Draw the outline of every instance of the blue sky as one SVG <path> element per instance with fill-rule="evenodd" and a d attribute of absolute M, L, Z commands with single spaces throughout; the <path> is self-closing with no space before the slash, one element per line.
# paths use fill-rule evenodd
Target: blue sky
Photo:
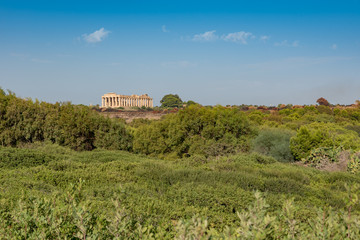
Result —
<path fill-rule="evenodd" d="M 0 0 L 0 87 L 14 91 L 18 96 L 36 98 L 49 102 L 68 101 L 78 104 L 100 104 L 101 96 L 109 91 L 124 94 L 148 94 L 153 97 L 156 106 L 164 94 L 177 93 L 184 100 L 193 100 L 205 105 L 250 104 L 276 105 L 280 103 L 305 104 L 315 103 L 317 98 L 324 97 L 332 103 L 349 104 L 360 98 L 360 0 L 336 1 L 146 1 L 32 1 Z"/>

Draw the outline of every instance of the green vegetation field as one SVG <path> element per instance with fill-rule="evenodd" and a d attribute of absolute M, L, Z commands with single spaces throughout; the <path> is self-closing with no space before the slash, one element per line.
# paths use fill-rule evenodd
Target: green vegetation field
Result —
<path fill-rule="evenodd" d="M 171 238 L 178 235 L 177 226 L 181 220 L 191 219 L 195 214 L 208 220 L 208 226 L 222 232 L 226 226 L 236 229 L 240 224 L 240 220 L 236 213 L 247 209 L 255 202 L 254 190 L 266 192 L 265 199 L 269 205 L 268 212 L 276 216 L 280 213 L 286 200 L 294 197 L 294 219 L 300 223 L 316 217 L 318 213 L 317 208 L 328 209 L 347 209 L 348 193 L 344 184 L 352 185 L 360 182 L 360 177 L 346 173 L 330 173 L 289 164 L 279 163 L 258 154 L 241 154 L 205 162 L 175 160 L 168 161 L 136 155 L 121 151 L 95 150 L 91 152 L 78 152 L 50 144 L 36 144 L 21 148 L 1 148 L 0 153 L 2 167 L 0 173 L 1 189 L 2 238 L 9 236 L 16 238 L 35 238 L 40 235 L 49 238 L 62 238 L 76 236 L 85 233 L 88 237 L 109 238 L 115 237 L 108 228 L 118 220 L 116 214 L 120 214 L 123 226 L 117 226 L 124 239 L 128 233 L 130 237 L 136 238 L 140 227 L 146 228 L 145 235 L 160 234 L 162 238 Z M 353 212 L 357 213 L 360 209 L 358 204 L 354 204 Z M 11 226 L 11 234 L 5 228 Z M 81 185 L 81 191 L 76 189 Z"/>
<path fill-rule="evenodd" d="M 87 107 L 65 103 L 52 104 L 18 98 L 12 93 L 6 94 L 2 92 L 0 99 L 0 239 L 343 239 L 360 239 L 360 215 L 359 192 L 360 108 L 344 109 L 326 106 L 309 106 L 299 109 L 286 108 L 276 112 L 252 111 L 242 112 L 239 107 L 204 107 L 194 104 L 159 121 L 138 120 L 128 125 L 121 121 L 104 118 Z"/>

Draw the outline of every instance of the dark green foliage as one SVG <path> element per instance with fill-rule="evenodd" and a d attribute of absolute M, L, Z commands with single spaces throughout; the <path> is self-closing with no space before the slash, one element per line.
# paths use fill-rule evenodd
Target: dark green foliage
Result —
<path fill-rule="evenodd" d="M 253 130 L 244 114 L 235 109 L 227 109 L 222 107 L 208 108 L 197 105 L 192 105 L 180 111 L 176 114 L 169 114 L 163 120 L 150 123 L 152 124 L 143 125 L 136 129 L 133 143 L 134 151 L 146 154 L 155 154 L 161 156 L 186 157 L 197 154 L 208 156 L 217 156 L 236 152 L 249 149 L 248 139 L 253 134 Z"/>
<path fill-rule="evenodd" d="M 360 139 L 359 135 L 355 132 L 344 128 L 338 125 L 331 123 L 313 123 L 308 125 L 302 126 L 298 131 L 296 135 L 291 139 L 290 146 L 295 158 L 300 160 L 309 156 L 311 150 L 321 147 L 341 147 L 346 150 L 351 149 L 355 150 L 360 148 Z"/>
<path fill-rule="evenodd" d="M 122 149 L 127 150 L 131 149 L 131 136 L 127 131 L 124 124 L 103 117 L 88 107 L 80 105 L 75 105 L 68 103 L 61 103 L 51 104 L 43 102 L 33 101 L 30 99 L 21 99 L 11 93 L 7 95 L 1 94 L 0 97 L 0 145 L 5 146 L 13 146 L 40 141 L 49 141 L 78 150 L 91 150 L 97 147 L 112 149 Z"/>
<path fill-rule="evenodd" d="M 30 167 L 47 164 L 51 161 L 59 160 L 60 158 L 57 156 L 50 154 L 45 153 L 41 151 L 34 149 L 27 149 L 5 148 L 0 148 L 0 168 L 9 168 L 26 167 Z"/>
<path fill-rule="evenodd" d="M 199 104 L 191 100 L 190 100 L 186 102 L 186 106 L 194 105 Z"/>
<path fill-rule="evenodd" d="M 172 108 L 176 107 L 177 108 L 182 107 L 183 103 L 180 97 L 176 94 L 167 94 L 160 100 L 161 106 L 161 107 L 168 108 Z"/>
<path fill-rule="evenodd" d="M 294 134 L 293 132 L 286 129 L 264 129 L 259 131 L 259 135 L 254 139 L 253 144 L 253 150 L 260 153 L 271 156 L 279 161 L 284 162 L 290 162 L 294 160 L 290 149 L 290 139 Z"/>

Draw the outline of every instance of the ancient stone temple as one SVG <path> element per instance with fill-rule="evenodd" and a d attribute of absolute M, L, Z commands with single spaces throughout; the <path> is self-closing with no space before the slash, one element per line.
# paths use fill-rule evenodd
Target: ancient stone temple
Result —
<path fill-rule="evenodd" d="M 140 95 L 119 95 L 115 93 L 108 93 L 102 96 L 102 104 L 101 106 L 106 108 L 110 108 L 125 107 L 123 108 L 130 107 L 144 107 L 142 106 L 149 107 L 153 107 L 153 99 L 148 96 L 147 94 Z"/>

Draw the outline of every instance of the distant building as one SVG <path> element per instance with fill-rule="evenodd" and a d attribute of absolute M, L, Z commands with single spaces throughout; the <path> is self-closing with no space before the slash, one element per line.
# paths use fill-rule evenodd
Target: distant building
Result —
<path fill-rule="evenodd" d="M 108 93 L 102 96 L 102 103 L 101 107 L 106 108 L 112 108 L 125 107 L 123 108 L 130 107 L 144 107 L 142 106 L 149 107 L 153 108 L 153 99 L 148 96 L 148 94 L 138 95 L 119 95 L 115 93 Z"/>

